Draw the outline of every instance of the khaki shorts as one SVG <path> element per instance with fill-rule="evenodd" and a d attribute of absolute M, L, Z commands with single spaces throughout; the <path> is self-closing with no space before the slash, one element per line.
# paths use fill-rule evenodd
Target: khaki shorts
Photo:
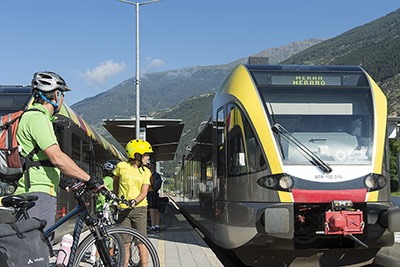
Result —
<path fill-rule="evenodd" d="M 133 209 L 122 209 L 118 215 L 118 222 L 121 226 L 129 228 L 133 228 L 135 229 L 144 236 L 147 237 L 147 206 L 145 207 L 136 207 Z M 128 235 L 123 235 L 124 242 L 127 243 L 131 242 L 130 236 Z"/>

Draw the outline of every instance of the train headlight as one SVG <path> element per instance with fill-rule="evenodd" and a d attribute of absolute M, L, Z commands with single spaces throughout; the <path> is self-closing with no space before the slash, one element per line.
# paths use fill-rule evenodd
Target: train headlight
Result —
<path fill-rule="evenodd" d="M 274 177 L 265 177 L 264 183 L 265 187 L 270 188 L 275 188 L 278 184 L 278 180 Z"/>
<path fill-rule="evenodd" d="M 365 186 L 367 187 L 369 191 L 378 190 L 384 188 L 387 184 L 387 180 L 385 176 L 378 174 L 371 173 L 365 177 L 364 182 Z"/>
<path fill-rule="evenodd" d="M 384 176 L 380 175 L 379 174 L 378 181 L 378 185 L 380 188 L 384 188 L 386 185 L 386 178 Z"/>
<path fill-rule="evenodd" d="M 293 180 L 290 176 L 286 175 L 282 176 L 279 180 L 279 185 L 282 189 L 287 190 L 291 188 L 292 188 L 293 184 Z"/>
<path fill-rule="evenodd" d="M 364 181 L 366 187 L 371 190 L 375 190 L 378 186 L 378 181 L 376 177 L 372 174 L 371 174 L 367 176 Z"/>
<path fill-rule="evenodd" d="M 279 190 L 288 191 L 293 187 L 294 183 L 293 178 L 287 174 L 281 173 L 282 174 L 269 175 L 258 179 L 257 183 L 261 186 L 270 189 L 275 190 Z"/>

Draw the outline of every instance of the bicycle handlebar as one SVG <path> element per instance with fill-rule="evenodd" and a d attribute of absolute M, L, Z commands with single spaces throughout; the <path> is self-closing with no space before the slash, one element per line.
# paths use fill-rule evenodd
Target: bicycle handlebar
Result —
<path fill-rule="evenodd" d="M 102 188 L 97 191 L 102 194 L 106 197 L 107 201 L 111 201 L 109 200 L 115 201 L 119 203 L 120 202 L 131 207 L 132 205 L 132 201 L 125 199 L 123 195 L 121 198 L 120 198 L 110 191 L 104 188 Z M 71 187 L 71 191 L 74 192 L 80 192 L 80 190 L 84 191 L 88 191 L 88 186 L 83 182 L 78 182 Z"/>
<path fill-rule="evenodd" d="M 103 188 L 102 187 L 99 191 L 99 193 L 103 194 L 109 202 L 111 200 L 113 201 L 122 202 L 122 203 L 131 207 L 132 203 L 132 201 L 126 199 L 122 196 L 121 198 L 118 197 L 112 192 Z"/>

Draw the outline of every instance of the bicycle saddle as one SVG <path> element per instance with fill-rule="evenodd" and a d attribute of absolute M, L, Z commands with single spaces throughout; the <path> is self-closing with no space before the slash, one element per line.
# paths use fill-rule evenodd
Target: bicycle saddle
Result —
<path fill-rule="evenodd" d="M 8 195 L 10 196 L 3 197 L 1 200 L 2 205 L 5 207 L 11 207 L 18 208 L 26 206 L 29 202 L 38 200 L 38 197 L 36 196 L 27 196 L 25 197 L 21 195 Z"/>

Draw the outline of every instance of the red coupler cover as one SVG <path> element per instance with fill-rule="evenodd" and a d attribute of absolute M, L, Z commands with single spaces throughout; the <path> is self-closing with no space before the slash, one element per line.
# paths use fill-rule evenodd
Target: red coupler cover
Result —
<path fill-rule="evenodd" d="M 363 215 L 363 211 L 329 211 L 325 213 L 326 217 L 325 224 L 325 235 L 336 234 L 341 234 L 345 235 L 350 234 L 362 234 L 364 228 Z"/>

